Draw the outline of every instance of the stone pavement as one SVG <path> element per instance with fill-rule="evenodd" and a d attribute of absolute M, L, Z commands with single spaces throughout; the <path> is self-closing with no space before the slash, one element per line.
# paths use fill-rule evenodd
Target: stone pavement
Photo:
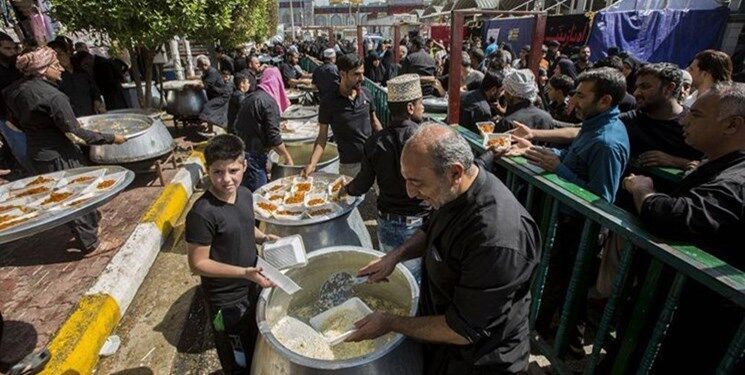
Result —
<path fill-rule="evenodd" d="M 132 184 L 125 190 L 101 208 L 102 218 L 99 231 L 101 244 L 97 250 L 85 256 L 73 248 L 74 240 L 68 228 L 64 225 L 45 232 L 0 246 L 0 309 L 6 322 L 0 347 L 0 372 L 5 373 L 10 366 L 32 352 L 44 347 L 73 310 L 78 300 L 95 282 L 99 275 L 129 236 L 143 214 L 163 189 L 153 173 L 138 173 Z M 178 145 L 187 145 L 203 140 L 188 130 L 170 128 Z M 169 182 L 177 170 L 170 169 L 164 172 L 165 181 Z"/>

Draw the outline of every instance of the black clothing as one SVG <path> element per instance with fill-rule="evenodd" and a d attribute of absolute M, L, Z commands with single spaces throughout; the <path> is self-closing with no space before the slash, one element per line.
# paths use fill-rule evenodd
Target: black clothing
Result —
<path fill-rule="evenodd" d="M 593 69 L 594 64 L 593 63 L 589 61 L 585 64 L 584 64 L 579 60 L 578 60 L 574 62 L 574 64 L 575 70 L 577 74 L 579 74 L 589 70 Z"/>
<path fill-rule="evenodd" d="M 401 67 L 399 74 L 413 73 L 422 76 L 435 76 L 436 72 L 436 65 L 434 60 L 425 50 L 421 50 L 409 54 L 401 60 Z M 422 83 L 422 92 L 424 96 L 434 95 L 436 91 L 432 85 L 428 84 Z"/>
<path fill-rule="evenodd" d="M 234 61 L 231 57 L 225 54 L 224 54 L 218 59 L 217 64 L 217 68 L 220 73 L 224 70 L 229 70 L 230 74 L 232 74 L 235 72 Z"/>
<path fill-rule="evenodd" d="M 246 69 L 247 69 L 248 65 L 248 63 L 246 57 L 236 57 L 234 60 L 234 72 L 241 72 Z"/>
<path fill-rule="evenodd" d="M 255 91 L 258 87 L 258 83 L 260 83 L 260 75 L 258 75 L 251 70 L 246 68 L 238 73 L 245 75 L 248 79 L 250 85 L 248 92 L 245 94 L 249 94 Z"/>
<path fill-rule="evenodd" d="M 484 92 L 480 88 L 468 92 L 462 95 L 461 99 L 459 117 L 459 125 L 464 127 L 473 132 L 479 134 L 476 124 L 477 122 L 486 121 L 490 121 L 492 117 L 491 109 Z"/>
<path fill-rule="evenodd" d="M 318 122 L 322 124 L 327 124 L 331 126 L 337 143 L 341 164 L 348 164 L 361 162 L 363 158 L 363 148 L 366 140 L 372 133 L 372 125 L 371 121 L 375 108 L 371 95 L 366 88 L 359 88 L 354 101 L 341 95 L 337 89 L 334 96 L 329 95 L 326 100 L 322 100 L 320 104 Z"/>
<path fill-rule="evenodd" d="M 384 81 L 386 82 L 397 75 L 398 70 L 397 65 L 394 60 L 394 51 L 390 48 L 385 51 L 383 55 L 381 60 L 381 64 L 385 70 L 385 74 Z"/>
<path fill-rule="evenodd" d="M 236 89 L 231 95 L 228 105 L 228 109 L 227 120 L 228 120 L 227 127 L 227 132 L 230 134 L 235 134 L 235 128 L 234 123 L 238 113 L 241 107 L 241 103 L 247 94 L 241 91 Z"/>
<path fill-rule="evenodd" d="M 489 373 L 515 373 L 527 370 L 529 353 L 528 318 L 530 303 L 530 283 L 532 272 L 539 259 L 540 241 L 539 229 L 529 214 L 497 177 L 480 167 L 472 186 L 462 195 L 433 212 L 424 228 L 427 238 L 427 246 L 420 304 L 422 315 L 444 315 L 448 326 L 472 343 L 464 346 L 448 345 L 431 345 L 428 359 L 424 362 L 431 367 L 424 371 L 428 374 L 465 374 L 479 371 Z"/>
<path fill-rule="evenodd" d="M 361 164 L 360 172 L 346 187 L 348 194 L 354 196 L 364 195 L 373 185 L 376 180 L 380 189 L 377 202 L 377 208 L 379 212 L 404 216 L 424 216 L 428 211 L 428 207 L 422 200 L 410 198 L 407 193 L 404 179 L 401 174 L 400 165 L 400 157 L 405 143 L 415 132 L 420 125 L 410 120 L 392 123 L 387 127 L 368 138 L 364 146 L 364 154 Z"/>
<path fill-rule="evenodd" d="M 628 133 L 630 146 L 630 158 L 635 159 L 644 152 L 656 150 L 664 152 L 671 155 L 691 160 L 699 160 L 704 156 L 701 152 L 693 148 L 686 143 L 681 122 L 690 110 L 684 106 L 684 109 L 677 118 L 670 120 L 656 120 L 652 119 L 639 109 L 623 113 L 618 117 L 624 124 Z"/>
<path fill-rule="evenodd" d="M 552 125 L 553 119 L 549 113 L 535 106 L 530 101 L 522 100 L 515 104 L 508 105 L 506 115 L 495 127 L 495 132 L 504 132 L 511 129 L 511 125 L 514 120 L 524 124 L 530 128 L 535 129 L 551 129 Z"/>
<path fill-rule="evenodd" d="M 121 85 L 121 71 L 112 60 L 98 55 L 94 55 L 93 77 L 98 88 L 103 96 L 107 110 L 111 110 L 128 108 L 128 106 L 123 89 Z"/>
<path fill-rule="evenodd" d="M 94 81 L 88 74 L 81 72 L 70 72 L 66 71 L 62 73 L 62 79 L 59 85 L 59 89 L 69 98 L 71 106 L 76 117 L 90 116 L 95 114 L 94 105 L 94 101 L 102 101 L 100 92 Z"/>
<path fill-rule="evenodd" d="M 329 96 L 333 97 L 336 92 L 337 94 L 340 81 L 340 77 L 337 66 L 329 62 L 328 62 L 313 70 L 312 83 L 319 89 L 319 95 L 322 101 Z"/>
<path fill-rule="evenodd" d="M 574 111 L 571 113 L 567 113 L 568 104 L 564 101 L 558 103 L 552 102 L 547 106 L 549 113 L 553 119 L 563 122 L 574 123 L 578 123 L 582 121 L 575 116 Z"/>
<path fill-rule="evenodd" d="M 22 77 L 21 73 L 17 69 L 15 65 L 15 58 L 6 66 L 4 63 L 0 63 L 0 90 L 3 90 L 14 82 Z M 0 97 L 0 118 L 5 118 L 7 113 L 6 105 L 4 100 Z"/>
<path fill-rule="evenodd" d="M 208 100 L 199 116 L 200 120 L 223 127 L 227 127 L 227 111 L 228 103 L 232 90 L 228 84 L 224 81 L 220 73 L 213 67 L 209 67 L 202 75 L 202 80 Z"/>
<path fill-rule="evenodd" d="M 236 193 L 235 203 L 231 204 L 220 200 L 208 190 L 195 202 L 186 219 L 185 238 L 187 243 L 205 246 L 210 246 L 209 258 L 217 262 L 240 267 L 254 267 L 257 260 L 257 253 L 254 232 L 253 198 L 249 190 L 240 185 Z M 214 306 L 226 306 L 241 300 L 249 293 L 250 281 L 246 279 L 234 278 L 217 278 L 201 276 L 201 284 L 209 303 Z"/>
<path fill-rule="evenodd" d="M 557 66 L 560 68 L 562 76 L 563 75 L 569 76 L 572 80 L 576 81 L 578 74 L 575 69 L 575 65 L 572 61 L 567 58 L 562 58 L 557 62 Z M 553 71 L 549 72 L 549 73 L 553 74 Z"/>
<path fill-rule="evenodd" d="M 266 152 L 271 148 L 282 144 L 280 125 L 280 113 L 278 105 L 271 96 L 261 89 L 249 94 L 242 102 L 234 124 L 235 134 L 239 136 L 245 143 L 247 152 Z"/>
<path fill-rule="evenodd" d="M 293 66 L 288 63 L 283 63 L 278 67 L 281 73 L 282 79 L 286 88 L 290 87 L 290 80 L 298 79 L 302 77 L 300 72 L 296 70 Z"/>
<path fill-rule="evenodd" d="M 621 113 L 627 112 L 636 109 L 636 101 L 635 97 L 627 92 L 624 97 L 621 101 L 618 106 Z"/>
<path fill-rule="evenodd" d="M 382 64 L 375 67 L 373 64 L 370 69 L 365 71 L 365 76 L 372 81 L 377 84 L 384 85 L 386 81 L 385 77 L 386 73 L 384 68 Z"/>
<path fill-rule="evenodd" d="M 745 151 L 736 151 L 709 162 L 704 163 L 682 180 L 669 195 L 661 194 L 652 195 L 644 201 L 640 214 L 641 220 L 651 231 L 664 237 L 692 244 L 739 269 L 745 269 L 745 258 L 742 252 L 742 235 L 745 225 Z M 713 373 L 733 337 L 732 327 L 736 327 L 742 319 L 742 310 L 729 300 L 723 298 L 697 282 L 687 282 L 680 299 L 680 303 L 656 365 L 655 370 L 660 373 Z M 742 373 L 745 362 L 740 358 L 739 367 L 734 373 Z M 696 358 L 696 361 L 681 361 L 680 358 Z"/>

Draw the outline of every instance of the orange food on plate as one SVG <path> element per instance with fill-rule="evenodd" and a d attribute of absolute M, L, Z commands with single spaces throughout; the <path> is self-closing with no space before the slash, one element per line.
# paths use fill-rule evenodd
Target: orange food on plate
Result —
<path fill-rule="evenodd" d="M 91 198 L 89 197 L 87 198 L 83 198 L 72 201 L 68 203 L 68 206 L 73 206 L 71 207 L 77 206 L 89 200 Z"/>
<path fill-rule="evenodd" d="M 95 177 L 93 176 L 82 176 L 84 177 L 79 177 L 70 181 L 70 184 L 82 183 L 89 182 L 95 179 Z"/>
<path fill-rule="evenodd" d="M 310 191 L 312 187 L 312 183 L 308 182 L 301 182 L 296 185 L 296 190 L 299 192 L 306 192 Z"/>
<path fill-rule="evenodd" d="M 269 203 L 264 202 L 261 202 L 257 203 L 257 206 L 267 211 L 271 212 L 275 211 L 278 207 L 276 205 Z"/>
<path fill-rule="evenodd" d="M 333 184 L 331 189 L 333 193 L 336 193 L 340 191 L 344 184 L 344 180 L 340 180 Z"/>
<path fill-rule="evenodd" d="M 51 178 L 46 178 L 43 176 L 38 176 L 38 177 L 31 181 L 25 186 L 28 187 L 29 187 L 42 184 L 53 181 L 53 179 Z"/>
<path fill-rule="evenodd" d="M 327 202 L 323 199 L 319 198 L 309 199 L 308 204 L 310 206 L 317 206 L 325 204 Z"/>
<path fill-rule="evenodd" d="M 333 212 L 331 209 L 317 209 L 319 210 L 315 210 L 309 211 L 309 215 L 312 216 L 322 216 L 330 213 Z"/>
<path fill-rule="evenodd" d="M 105 189 L 110 187 L 114 185 L 116 180 L 110 179 L 108 180 L 107 180 L 100 182 L 97 186 L 98 189 Z"/>
<path fill-rule="evenodd" d="M 284 197 L 284 195 L 282 194 L 276 194 L 269 196 L 268 200 L 273 201 L 282 200 Z"/>
<path fill-rule="evenodd" d="M 276 184 L 278 185 L 275 185 L 268 190 L 270 192 L 274 192 L 276 191 L 284 188 L 284 186 L 280 184 Z"/>
<path fill-rule="evenodd" d="M 494 147 L 501 148 L 508 147 L 512 144 L 511 143 L 510 139 L 507 137 L 499 137 L 495 138 L 492 138 L 487 141 L 487 146 L 490 147 Z"/>
<path fill-rule="evenodd" d="M 0 230 L 3 230 L 16 225 L 20 224 L 29 220 L 30 218 L 28 217 L 24 218 L 15 220 L 11 220 L 3 222 L 0 222 Z"/>
<path fill-rule="evenodd" d="M 494 130 L 494 124 L 492 123 L 485 123 L 483 124 L 478 124 L 477 126 L 479 130 L 483 133 L 492 133 Z"/>
<path fill-rule="evenodd" d="M 22 192 L 18 194 L 14 197 L 19 198 L 34 195 L 47 192 L 50 191 L 50 188 L 42 186 L 32 188 Z"/>
<path fill-rule="evenodd" d="M 303 202 L 305 197 L 305 193 L 301 191 L 299 191 L 293 195 L 289 197 L 285 200 L 285 204 L 299 204 Z"/>
<path fill-rule="evenodd" d="M 279 215 L 292 216 L 298 216 L 302 214 L 302 212 L 298 211 L 284 210 L 280 210 L 275 213 Z"/>
<path fill-rule="evenodd" d="M 20 208 L 20 206 L 14 205 L 9 205 L 5 206 L 0 206 L 0 213 L 13 210 L 13 209 Z"/>
<path fill-rule="evenodd" d="M 73 192 L 63 192 L 59 193 L 52 193 L 46 200 L 42 202 L 42 205 L 45 205 L 62 201 L 68 198 L 74 194 Z"/>
<path fill-rule="evenodd" d="M 7 221 L 10 221 L 18 217 L 18 215 L 0 215 L 0 223 L 3 223 Z"/>

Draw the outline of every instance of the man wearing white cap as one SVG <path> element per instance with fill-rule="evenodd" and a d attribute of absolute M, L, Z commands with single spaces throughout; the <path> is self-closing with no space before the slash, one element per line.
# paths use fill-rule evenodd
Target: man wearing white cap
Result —
<path fill-rule="evenodd" d="M 424 217 L 429 213 L 429 208 L 421 199 L 411 198 L 407 193 L 405 181 L 401 174 L 400 157 L 404 144 L 416 132 L 423 118 L 424 110 L 419 76 L 415 74 L 404 74 L 388 81 L 388 101 L 391 119 L 390 125 L 367 139 L 364 146 L 360 172 L 345 188 L 346 193 L 353 196 L 364 195 L 376 181 L 380 189 L 377 202 L 378 215 L 377 222 L 378 239 L 381 251 L 388 252 L 400 246 L 422 226 Z M 421 259 L 417 258 L 404 263 L 412 272 L 416 278 L 420 279 Z"/>
<path fill-rule="evenodd" d="M 506 115 L 496 127 L 496 131 L 504 132 L 512 128 L 512 122 L 517 121 L 524 124 L 533 129 L 550 129 L 553 119 L 549 113 L 535 106 L 534 104 L 539 92 L 533 73 L 527 69 L 514 70 L 506 75 L 503 83 L 507 105 Z"/>
<path fill-rule="evenodd" d="M 337 66 L 336 65 L 336 53 L 334 49 L 330 48 L 323 51 L 323 64 L 313 71 L 312 83 L 319 89 L 319 95 L 322 101 L 327 96 L 334 93 L 338 88 L 340 78 Z"/>

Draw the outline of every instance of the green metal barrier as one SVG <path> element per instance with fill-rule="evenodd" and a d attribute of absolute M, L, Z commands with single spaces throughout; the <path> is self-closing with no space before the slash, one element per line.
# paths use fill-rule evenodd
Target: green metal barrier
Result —
<path fill-rule="evenodd" d="M 372 99 L 374 103 L 376 110 L 376 114 L 381 123 L 383 127 L 387 127 L 389 123 L 389 116 L 390 114 L 387 103 L 387 99 L 388 95 L 386 89 L 370 80 L 367 78 L 365 78 L 364 87 L 367 88 L 373 97 Z"/>
<path fill-rule="evenodd" d="M 544 194 L 539 222 L 544 241 L 543 253 L 532 284 L 533 301 L 530 312 L 531 327 L 539 312 L 556 231 L 559 204 L 570 207 L 584 216 L 585 222 L 567 293 L 561 311 L 559 326 L 552 346 L 534 332 L 531 339 L 534 346 L 551 361 L 553 369 L 558 373 L 569 373 L 564 358 L 568 348 L 568 330 L 576 322 L 580 299 L 585 298 L 589 274 L 594 271 L 587 266 L 594 252 L 590 250 L 600 227 L 604 227 L 626 239 L 627 244 L 621 253 L 621 258 L 610 296 L 606 304 L 595 335 L 592 352 L 585 366 L 584 374 L 593 374 L 599 362 L 601 351 L 609 337 L 623 292 L 629 289 L 632 280 L 628 276 L 633 258 L 642 252 L 652 259 L 631 313 L 629 326 L 623 333 L 618 353 L 612 360 L 612 373 L 625 373 L 633 368 L 632 357 L 649 321 L 648 311 L 660 293 L 664 293 L 665 302 L 656 320 L 652 334 L 644 345 L 645 349 L 636 373 L 647 373 L 651 371 L 678 304 L 678 300 L 686 283 L 696 282 L 732 301 L 741 308 L 745 308 L 745 273 L 691 245 L 665 242 L 646 231 L 634 215 L 604 201 L 591 192 L 561 179 L 554 174 L 539 170 L 522 157 L 500 158 L 497 163 L 507 171 L 506 185 L 513 190 L 518 183 L 529 185 L 525 206 L 530 210 L 536 203 L 535 187 Z M 745 348 L 745 319 L 743 319 L 720 363 L 718 373 L 730 373 Z M 456 128 L 478 154 L 484 151 L 481 137 L 462 127 Z M 667 291 L 661 291 L 660 278 L 665 268 L 674 270 L 675 276 Z"/>

